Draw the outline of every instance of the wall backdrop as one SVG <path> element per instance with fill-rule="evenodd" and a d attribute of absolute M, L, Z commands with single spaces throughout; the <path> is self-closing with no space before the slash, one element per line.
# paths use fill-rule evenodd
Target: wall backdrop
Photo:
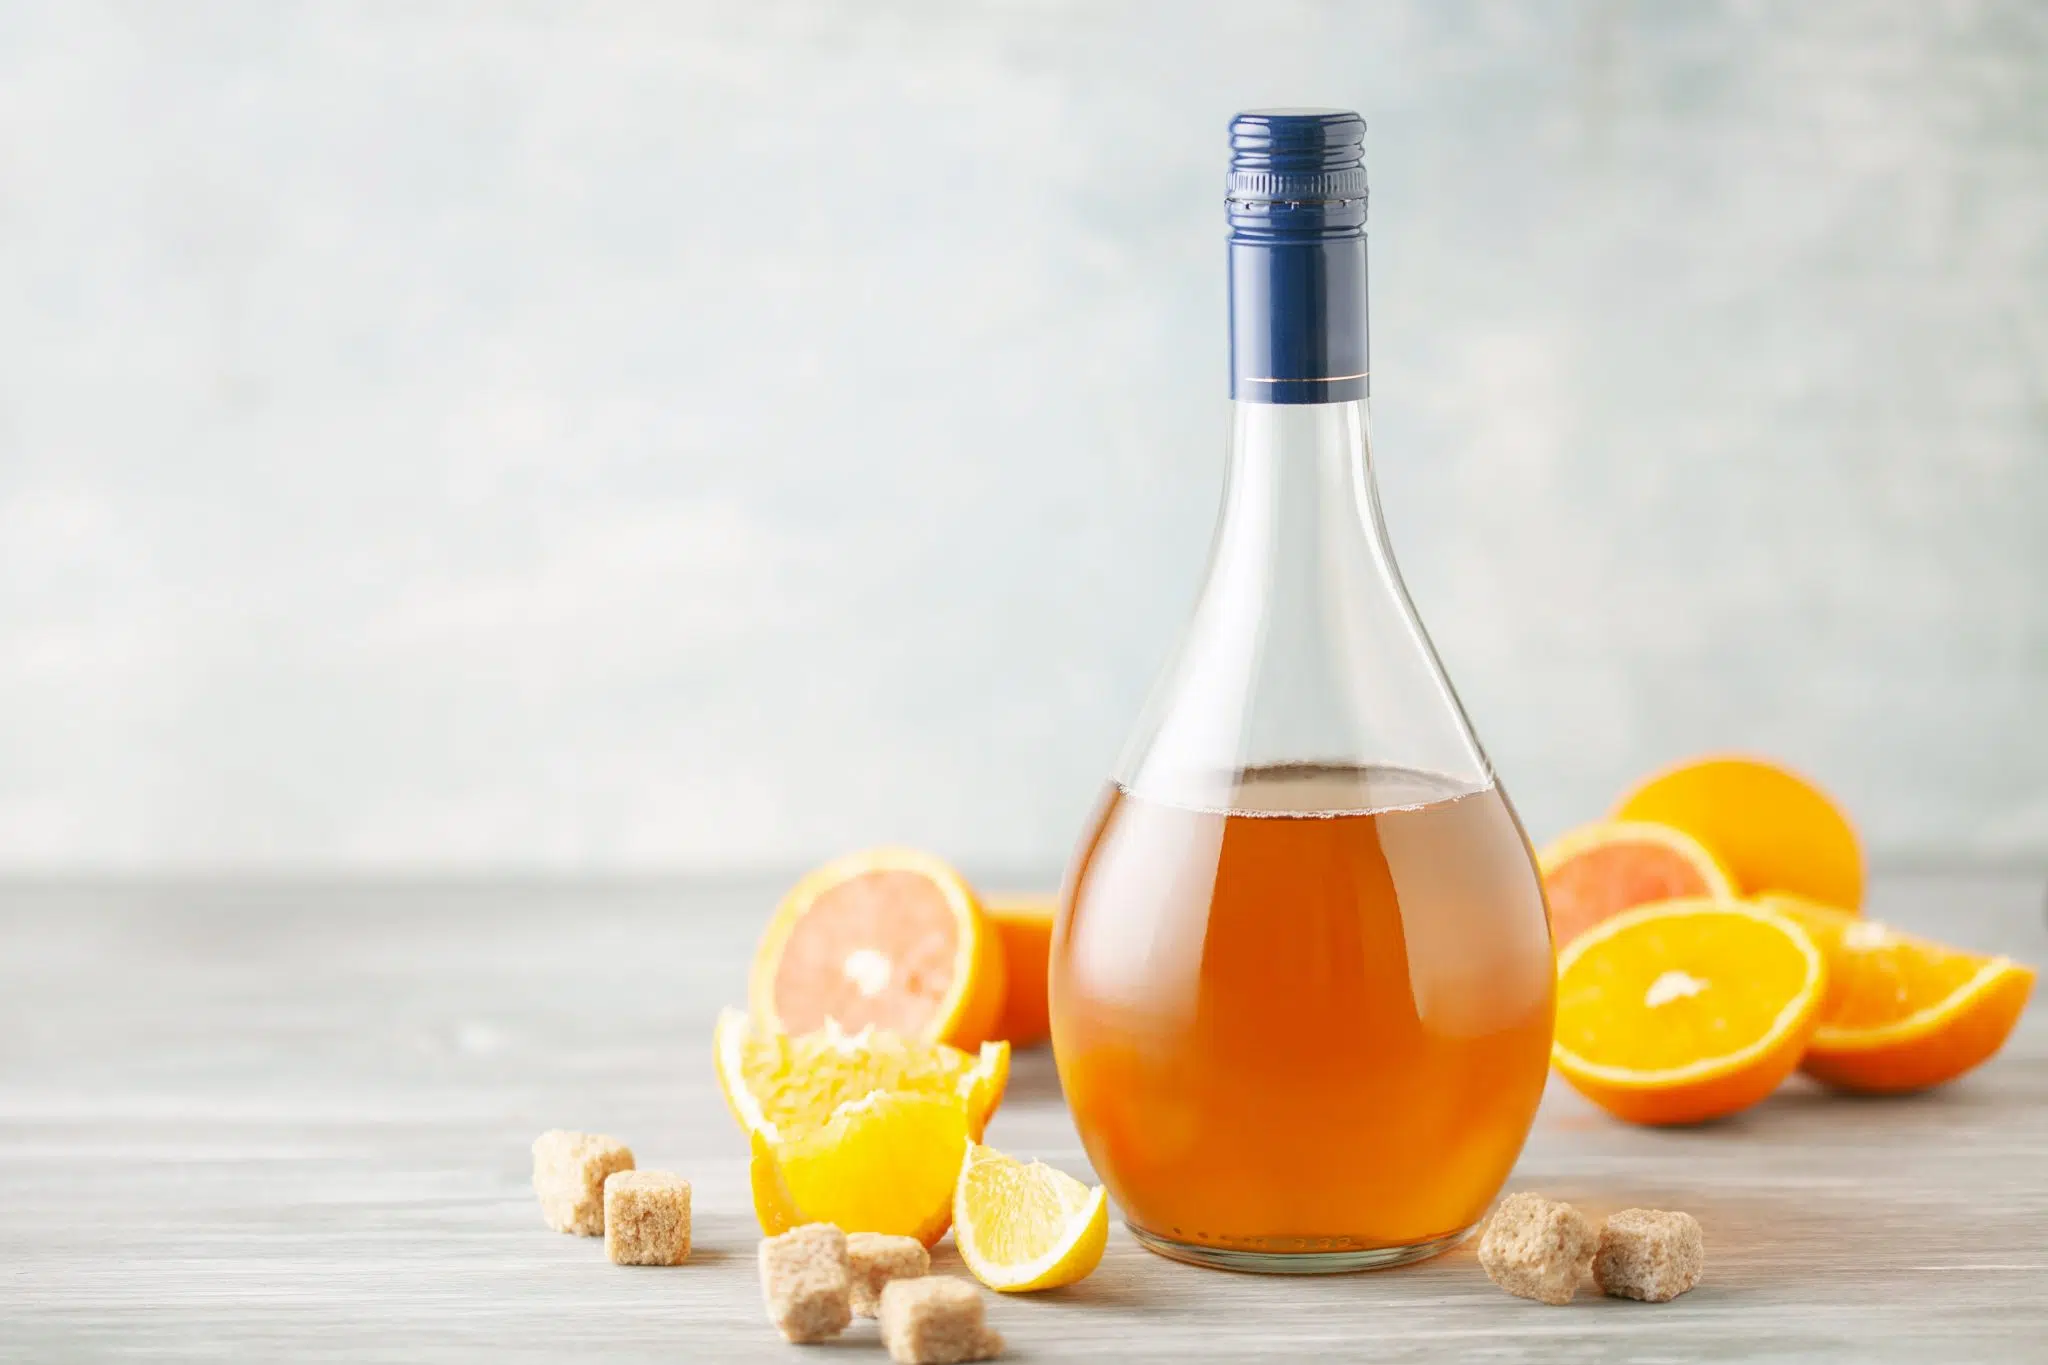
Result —
<path fill-rule="evenodd" d="M 125 4 L 0 0 L 0 869 L 729 870 L 787 866 L 884 838 L 932 846 L 981 869 L 1057 869 L 1193 593 L 1219 492 L 1223 431 L 1221 187 L 1224 121 L 1239 106 L 1355 105 L 1370 126 L 1375 415 L 1386 514 L 1412 591 L 1495 762 L 1538 839 L 1599 811 L 1631 776 L 1696 748 L 1760 748 L 1802 764 L 1846 797 L 1879 857 L 2048 858 L 2048 10 L 2027 3 L 1383 4 Z"/>

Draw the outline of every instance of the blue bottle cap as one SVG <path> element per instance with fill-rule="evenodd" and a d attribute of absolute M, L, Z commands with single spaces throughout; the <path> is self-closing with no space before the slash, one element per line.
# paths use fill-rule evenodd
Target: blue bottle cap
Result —
<path fill-rule="evenodd" d="M 1341 110 L 1291 108 L 1247 111 L 1236 116 L 1230 124 L 1232 155 L 1226 186 L 1231 227 L 1262 235 L 1267 232 L 1345 235 L 1364 226 L 1367 191 L 1363 146 L 1366 124 L 1357 113 Z"/>
<path fill-rule="evenodd" d="M 1231 394 L 1238 401 L 1285 404 L 1333 403 L 1364 398 L 1369 385 L 1366 309 L 1366 174 L 1363 162 L 1364 119 L 1347 110 L 1275 109 L 1240 113 L 1229 125 L 1232 151 L 1226 196 L 1231 290 Z"/>

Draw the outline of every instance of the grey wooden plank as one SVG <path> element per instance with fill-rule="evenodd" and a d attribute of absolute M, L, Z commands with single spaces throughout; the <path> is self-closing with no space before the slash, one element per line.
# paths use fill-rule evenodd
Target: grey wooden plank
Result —
<path fill-rule="evenodd" d="M 798 1360 L 764 1325 L 753 1279 L 743 1146 L 718 1097 L 707 1044 L 717 1006 L 740 997 L 746 952 L 774 888 L 730 886 L 220 887 L 0 887 L 0 1357 L 595 1358 L 701 1361 Z M 1638 1203 L 1691 1208 L 1708 1229 L 1710 1276 L 1697 1292 L 1665 1307 L 1592 1299 L 1556 1311 L 1506 1298 L 1485 1282 L 1467 1249 L 1409 1270 L 1325 1280 L 1264 1279 L 1193 1270 L 1146 1255 L 1119 1228 L 1099 1273 L 1067 1292 L 992 1303 L 1016 1359 L 1237 1360 L 2048 1360 L 2048 1028 L 2037 1008 L 2003 1057 L 1963 1083 L 1928 1097 L 1852 1102 L 1796 1084 L 1751 1114 L 1701 1129 L 1650 1133 L 1610 1122 L 1555 1084 L 1513 1181 L 1606 1209 Z M 527 1142 L 555 1124 L 603 1129 L 632 1141 L 643 1163 L 683 1169 L 697 1184 L 698 1252 L 674 1270 L 612 1268 L 596 1243 L 546 1232 L 527 1188 Z M 1876 887 L 1874 913 L 1977 947 L 2048 961 L 2037 879 L 1991 876 L 1891 878 Z M 1048 1053 L 1023 1054 L 991 1141 L 1087 1173 Z M 875 1358 L 871 1325 L 832 1349 Z"/>

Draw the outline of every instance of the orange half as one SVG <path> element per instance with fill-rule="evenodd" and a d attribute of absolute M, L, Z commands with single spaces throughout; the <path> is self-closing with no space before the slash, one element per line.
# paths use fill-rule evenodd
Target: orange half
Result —
<path fill-rule="evenodd" d="M 1051 937 L 1058 904 L 1055 896 L 1009 896 L 991 898 L 986 909 L 1002 943 L 1005 967 L 1005 1002 L 993 1036 L 1007 1041 L 1015 1048 L 1033 1047 L 1049 1037 L 1048 976 Z"/>
<path fill-rule="evenodd" d="M 1584 933 L 1560 953 L 1554 1064 L 1570 1083 L 1596 1104 L 1627 1121 L 1660 1125 L 1698 1122 L 1737 1112 L 1768 1096 L 1797 1066 L 1817 1023 L 1826 980 L 1823 956 L 1811 937 L 1793 920 L 1765 908 L 1731 901 L 1691 899 L 1652 903 L 1616 915 Z"/>
<path fill-rule="evenodd" d="M 1852 911 L 1860 907 L 1864 884 L 1863 856 L 1854 827 L 1837 803 L 1811 781 L 1778 764 L 1757 758 L 1726 754 L 1683 762 L 1650 778 L 1624 797 L 1613 812 L 1614 819 L 1658 822 L 1685 831 L 1717 854 L 1734 878 L 1740 895 L 1792 892 Z"/>
<path fill-rule="evenodd" d="M 1913 936 L 1811 901 L 1766 897 L 1770 906 L 1800 920 L 1826 955 L 1829 977 L 1819 1021 L 1801 1068 L 1833 1087 L 1868 1093 L 1897 1093 L 1918 1090 L 1954 1080 L 1987 1060 L 2002 1047 L 2023 1012 L 2035 980 L 2034 969 L 2001 957 L 1977 955 Z"/>
<path fill-rule="evenodd" d="M 1561 946 L 1607 918 L 1640 904 L 1685 897 L 1733 898 L 1736 889 L 1727 870 L 1712 851 L 1689 834 L 1666 825 L 1644 821 L 1606 821 L 1580 826 L 1545 847 L 1538 859 L 1556 943 Z"/>
<path fill-rule="evenodd" d="M 777 907 L 757 949 L 750 976 L 749 1001 L 754 1017 L 771 1029 L 798 1035 L 822 1030 L 830 1020 L 848 1034 L 870 1027 L 973 1051 L 992 1036 L 1005 993 L 1001 942 L 970 887 L 957 871 L 936 857 L 910 849 L 879 848 L 841 858 L 804 876 Z"/>

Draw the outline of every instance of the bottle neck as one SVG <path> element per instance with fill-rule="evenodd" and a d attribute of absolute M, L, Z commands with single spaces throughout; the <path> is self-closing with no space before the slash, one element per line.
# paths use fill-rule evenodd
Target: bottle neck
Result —
<path fill-rule="evenodd" d="M 1314 604 L 1299 623 L 1313 635 L 1320 619 L 1341 619 L 1350 609 L 1338 599 L 1396 580 L 1373 479 L 1367 405 L 1361 400 L 1322 404 L 1234 401 L 1224 496 L 1212 552 L 1211 581 L 1254 586 L 1262 598 Z"/>
<path fill-rule="evenodd" d="M 1241 403 L 1290 405 L 1338 403 L 1366 398 L 1369 391 L 1366 241 L 1362 225 L 1332 231 L 1263 233 L 1235 228 L 1229 241 L 1231 397 Z"/>
<path fill-rule="evenodd" d="M 1479 790 L 1492 780 L 1404 590 L 1387 541 L 1372 477 L 1367 403 L 1359 399 L 1328 404 L 1235 401 L 1225 492 L 1206 579 L 1178 655 L 1157 689 L 1117 771 L 1128 788 L 1184 805 L 1227 809 L 1239 773 L 1256 766 L 1302 764 L 1359 768 L 1394 767 L 1436 775 L 1456 789 Z"/>
<path fill-rule="evenodd" d="M 1231 121 L 1232 161 L 1225 194 L 1230 285 L 1232 434 L 1226 491 L 1205 582 L 1178 650 L 1156 687 L 1116 773 L 1131 792 L 1194 808 L 1234 810 L 1246 775 L 1271 767 L 1362 774 L 1399 769 L 1432 793 L 1482 789 L 1492 777 L 1402 585 L 1386 537 L 1373 484 L 1367 414 L 1366 207 L 1362 119 L 1347 110 L 1250 110 Z"/>

